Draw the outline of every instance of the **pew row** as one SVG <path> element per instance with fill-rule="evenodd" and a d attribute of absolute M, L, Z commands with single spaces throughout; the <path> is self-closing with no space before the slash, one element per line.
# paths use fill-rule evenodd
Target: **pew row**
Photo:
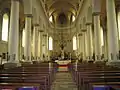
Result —
<path fill-rule="evenodd" d="M 120 70 L 119 68 L 103 65 L 99 65 L 92 63 L 88 64 L 90 63 L 83 64 L 81 63 L 77 65 L 75 64 L 70 64 L 68 65 L 69 69 L 69 70 L 71 73 L 75 82 L 76 82 L 76 86 L 77 85 L 79 90 L 90 90 L 90 89 L 92 85 L 91 84 L 95 85 L 92 83 L 103 83 L 105 86 L 105 83 L 107 83 L 111 82 L 111 87 L 112 85 L 112 81 L 114 85 L 115 81 L 117 83 L 119 83 L 120 79 Z M 93 88 L 91 89 L 92 90 L 93 90 Z"/>
<path fill-rule="evenodd" d="M 50 86 L 51 86 L 53 79 L 54 81 L 54 76 L 57 70 L 57 65 L 54 65 L 51 67 L 50 68 L 48 63 L 43 64 L 42 62 L 42 64 L 26 65 L 23 66 L 10 69 L 7 69 L 0 71 L 0 79 L 1 83 L 0 81 L 1 87 L 3 83 L 4 87 L 5 87 L 4 83 L 7 83 L 6 87 L 10 85 L 8 84 L 13 84 L 13 86 L 17 84 L 15 83 L 19 83 L 21 85 L 22 83 L 29 84 L 34 83 L 38 85 L 40 86 L 38 87 L 42 88 L 39 90 L 50 90 Z"/>

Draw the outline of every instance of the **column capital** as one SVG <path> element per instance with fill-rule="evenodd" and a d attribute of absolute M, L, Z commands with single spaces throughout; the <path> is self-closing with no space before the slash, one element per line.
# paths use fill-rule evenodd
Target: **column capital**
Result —
<path fill-rule="evenodd" d="M 93 12 L 92 15 L 95 16 L 100 15 L 100 12 Z"/>
<path fill-rule="evenodd" d="M 81 29 L 82 32 L 86 32 L 88 30 L 86 29 Z"/>
<path fill-rule="evenodd" d="M 13 0 L 11 1 L 16 1 L 20 2 L 22 0 Z"/>
<path fill-rule="evenodd" d="M 78 36 L 82 36 L 84 34 L 81 33 L 79 34 L 78 35 Z"/>
<path fill-rule="evenodd" d="M 23 14 L 26 16 L 24 17 L 33 18 L 33 15 L 31 14 Z"/>
<path fill-rule="evenodd" d="M 36 23 L 34 24 L 32 25 L 36 27 L 40 26 L 38 23 Z"/>
<path fill-rule="evenodd" d="M 43 34 L 44 37 L 47 37 L 47 34 Z"/>
<path fill-rule="evenodd" d="M 88 25 L 92 25 L 92 22 L 88 22 L 87 21 L 86 26 Z"/>
<path fill-rule="evenodd" d="M 45 32 L 43 30 L 39 30 L 39 32 Z"/>

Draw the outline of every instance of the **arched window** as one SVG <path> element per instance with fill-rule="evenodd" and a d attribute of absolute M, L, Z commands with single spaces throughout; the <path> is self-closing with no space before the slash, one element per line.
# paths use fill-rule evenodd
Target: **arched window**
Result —
<path fill-rule="evenodd" d="M 25 29 L 23 29 L 22 34 L 22 47 L 26 46 L 25 45 Z"/>
<path fill-rule="evenodd" d="M 75 20 L 75 16 L 73 14 L 72 19 L 73 23 Z"/>
<path fill-rule="evenodd" d="M 49 37 L 49 50 L 53 50 L 53 41 L 52 37 Z"/>
<path fill-rule="evenodd" d="M 4 14 L 3 17 L 2 30 L 2 40 L 4 41 L 8 41 L 8 26 L 9 18 L 7 14 Z"/>
<path fill-rule="evenodd" d="M 73 50 L 76 50 L 77 48 L 77 43 L 76 36 L 74 36 L 73 39 Z"/>
<path fill-rule="evenodd" d="M 54 17 L 50 16 L 49 21 L 52 22 L 53 22 L 53 18 Z"/>
<path fill-rule="evenodd" d="M 119 31 L 118 30 L 119 34 L 119 41 L 120 39 L 120 11 L 118 14 L 118 29 Z"/>
<path fill-rule="evenodd" d="M 104 41 L 103 32 L 103 28 L 101 26 L 101 46 L 104 46 Z"/>

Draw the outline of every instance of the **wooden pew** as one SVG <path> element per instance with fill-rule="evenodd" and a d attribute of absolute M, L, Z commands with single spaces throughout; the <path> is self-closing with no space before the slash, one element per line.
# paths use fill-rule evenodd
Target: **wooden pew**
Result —
<path fill-rule="evenodd" d="M 110 87 L 110 90 L 111 90 L 115 89 L 114 90 L 116 90 L 116 88 L 119 88 L 120 90 L 120 82 L 91 82 L 93 83 L 89 83 L 89 90 L 93 90 L 93 87 L 106 86 Z M 111 88 L 112 88 L 112 89 L 111 89 Z"/>
<path fill-rule="evenodd" d="M 116 82 L 114 81 L 118 82 L 119 79 L 120 81 L 120 76 L 119 78 L 120 73 L 120 69 L 119 68 L 115 68 L 108 66 L 104 66 L 106 65 L 99 66 L 95 64 L 81 64 L 77 66 L 78 67 L 76 72 L 75 70 L 74 67 L 74 64 L 73 66 L 69 66 L 70 69 L 68 70 L 73 70 L 70 72 L 74 75 L 72 76 L 77 78 L 75 78 L 76 84 L 77 84 L 79 89 L 81 90 L 80 86 L 81 87 L 82 87 L 83 90 L 87 90 L 87 89 L 89 90 L 89 88 L 87 88 L 88 86 L 86 85 L 89 85 L 90 81 L 94 83 L 94 82 L 98 83 L 96 82 L 105 82 L 106 79 L 108 83 L 108 81 L 111 82 L 109 81 Z M 100 78 L 103 77 L 105 78 Z"/>
<path fill-rule="evenodd" d="M 36 83 L 0 83 L 0 90 L 5 89 L 17 90 L 22 87 L 31 87 L 31 86 L 35 87 L 39 90 L 42 90 L 40 86 L 40 84 Z"/>
<path fill-rule="evenodd" d="M 44 88 L 41 89 L 46 90 L 48 90 L 50 87 L 51 82 L 50 77 L 51 79 L 50 75 L 52 75 L 54 71 L 53 69 L 55 68 L 48 69 L 50 68 L 47 67 L 48 65 L 45 66 L 44 65 L 25 65 L 27 66 L 18 67 L 13 69 L 9 69 L 1 71 L 0 73 L 1 79 L 0 77 L 1 81 L 6 82 L 10 81 L 9 82 L 9 83 L 16 82 L 18 82 L 23 83 L 21 82 L 28 83 L 38 83 L 42 85 L 40 86 L 44 85 Z M 44 67 L 45 68 L 41 67 L 42 66 L 44 66 Z M 21 78 L 22 76 L 22 80 Z M 17 78 L 17 81 L 16 80 Z"/>

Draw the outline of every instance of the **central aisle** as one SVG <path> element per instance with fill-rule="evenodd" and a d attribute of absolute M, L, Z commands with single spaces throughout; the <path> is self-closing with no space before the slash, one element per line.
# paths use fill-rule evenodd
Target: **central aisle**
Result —
<path fill-rule="evenodd" d="M 70 73 L 68 72 L 59 72 L 57 73 L 56 74 L 55 81 L 54 81 L 52 86 L 51 89 L 52 90 L 77 90 L 77 85 L 76 87 L 74 80 L 73 82 L 72 77 Z"/>

